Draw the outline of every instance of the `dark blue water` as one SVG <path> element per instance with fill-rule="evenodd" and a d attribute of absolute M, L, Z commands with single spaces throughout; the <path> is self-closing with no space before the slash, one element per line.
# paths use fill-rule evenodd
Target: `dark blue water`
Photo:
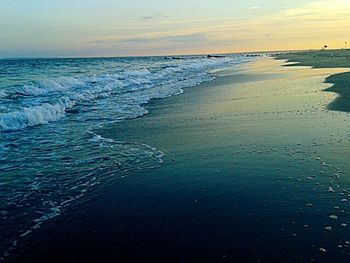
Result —
<path fill-rule="evenodd" d="M 116 140 L 101 137 L 95 130 L 116 122 L 122 125 L 124 120 L 143 116 L 149 112 L 142 106 L 155 98 L 164 98 L 180 94 L 185 89 L 213 79 L 212 70 L 246 62 L 248 58 L 238 55 L 232 55 L 225 58 L 209 59 L 205 57 L 186 57 L 180 60 L 165 59 L 156 57 L 150 58 L 41 59 L 0 60 L 0 252 L 1 259 L 8 258 L 21 240 L 30 239 L 30 235 L 48 221 L 61 215 L 63 211 L 79 200 L 83 200 L 91 190 L 98 188 L 100 184 L 124 178 L 133 172 L 158 167 L 162 162 L 163 153 L 155 148 L 142 142 L 132 143 L 123 140 L 123 136 Z"/>

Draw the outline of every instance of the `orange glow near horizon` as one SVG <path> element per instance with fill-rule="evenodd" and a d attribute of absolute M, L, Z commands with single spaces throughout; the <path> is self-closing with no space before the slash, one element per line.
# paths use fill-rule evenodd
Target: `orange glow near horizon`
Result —
<path fill-rule="evenodd" d="M 67 0 L 37 3 L 39 10 L 29 6 L 25 8 L 23 2 L 4 0 L 3 8 L 0 12 L 0 57 L 13 56 L 123 56 L 223 53 L 265 51 L 318 49 L 327 44 L 331 49 L 344 48 L 346 41 L 350 42 L 350 0 L 287 0 L 282 2 L 275 0 L 250 0 L 245 2 L 226 0 L 218 0 L 222 6 L 218 7 L 212 1 L 184 0 L 164 4 L 161 0 L 150 0 L 151 8 L 140 0 L 133 0 L 135 7 L 128 3 L 109 0 L 91 1 L 81 10 L 72 8 L 79 7 L 80 0 L 73 2 Z M 15 22 L 11 15 L 18 13 Z M 40 10 L 42 15 L 36 15 Z M 20 13 L 17 8 L 23 9 Z M 89 18 L 93 15 L 94 19 Z"/>

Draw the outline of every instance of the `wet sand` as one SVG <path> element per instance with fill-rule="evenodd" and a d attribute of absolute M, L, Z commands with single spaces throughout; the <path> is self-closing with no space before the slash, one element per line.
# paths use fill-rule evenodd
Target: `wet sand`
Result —
<path fill-rule="evenodd" d="M 144 143 L 165 152 L 164 163 L 159 167 L 132 173 L 116 181 L 110 180 L 80 203 L 66 211 L 63 215 L 33 234 L 34 242 L 19 253 L 18 262 L 311 262 L 349 262 L 350 252 L 350 213 L 348 198 L 350 189 L 348 157 L 350 153 L 349 116 L 346 112 L 329 111 L 328 106 L 338 95 L 323 91 L 332 85 L 323 82 L 331 75 L 340 74 L 348 70 L 339 68 L 313 69 L 306 67 L 285 67 L 281 61 L 268 58 L 259 60 L 240 69 L 233 68 L 218 72 L 214 81 L 188 89 L 180 96 L 154 101 L 147 108 L 150 112 L 147 116 L 100 129 L 98 133 L 105 137 L 120 141 Z"/>
<path fill-rule="evenodd" d="M 285 54 L 278 55 L 277 58 L 284 59 L 288 59 L 289 62 L 294 62 L 293 65 L 306 66 L 310 66 L 314 68 L 350 68 L 350 50 L 324 50 L 320 51 L 301 52 Z M 330 110 L 343 111 L 350 112 L 350 72 L 348 71 L 326 77 L 326 83 L 334 84 L 325 91 L 334 92 L 340 95 L 331 103 L 327 106 Z"/>

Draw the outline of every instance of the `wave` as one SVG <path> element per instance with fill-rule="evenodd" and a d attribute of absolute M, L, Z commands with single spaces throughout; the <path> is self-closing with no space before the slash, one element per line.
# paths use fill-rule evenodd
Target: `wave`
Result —
<path fill-rule="evenodd" d="M 45 124 L 51 121 L 58 120 L 64 116 L 65 112 L 65 108 L 59 105 L 43 104 L 45 105 L 30 108 L 26 108 L 22 110 L 9 113 L 1 114 L 0 117 L 0 131 L 15 130 L 22 129 L 29 126 L 34 126 L 40 124 Z"/>
<path fill-rule="evenodd" d="M 115 117 L 118 119 L 138 117 L 146 112 L 145 110 L 141 111 L 139 106 L 154 98 L 163 98 L 183 93 L 184 88 L 195 86 L 203 82 L 212 80 L 214 78 L 208 71 L 214 68 L 242 62 L 242 60 L 229 58 L 223 58 L 214 60 L 204 59 L 199 59 L 192 61 L 167 65 L 159 70 L 153 71 L 147 68 L 120 71 L 114 73 L 86 76 L 62 77 L 44 80 L 34 81 L 19 87 L 13 87 L 6 90 L 1 90 L 0 97 L 6 96 L 9 100 L 7 102 L 7 112 L 0 113 L 0 131 L 11 131 L 24 129 L 26 128 L 59 120 L 65 116 L 68 111 L 70 113 L 75 112 L 72 108 L 84 103 L 88 103 L 92 104 L 99 99 L 104 98 L 110 98 L 106 104 L 111 103 L 115 106 Z M 129 115 L 124 113 L 123 109 L 128 108 Z M 12 107 L 11 102 L 12 101 L 16 107 Z M 17 107 L 19 101 L 21 106 Z"/>
<path fill-rule="evenodd" d="M 61 77 L 53 80 L 50 80 L 50 79 L 33 82 L 28 85 L 25 85 L 16 89 L 15 93 L 22 95 L 35 96 L 42 95 L 57 91 L 61 91 L 66 90 L 75 86 L 84 85 L 84 81 L 76 78 L 70 77 Z"/>
<path fill-rule="evenodd" d="M 5 90 L 1 90 L 0 88 L 0 99 L 3 98 L 7 97 L 8 94 L 7 93 Z"/>

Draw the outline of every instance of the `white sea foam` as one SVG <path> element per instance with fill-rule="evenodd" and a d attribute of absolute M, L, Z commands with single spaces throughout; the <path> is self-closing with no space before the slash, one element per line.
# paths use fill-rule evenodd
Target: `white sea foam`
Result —
<path fill-rule="evenodd" d="M 65 145 L 61 150 L 56 149 L 54 155 L 37 155 L 34 151 L 45 152 L 53 146 L 47 145 L 48 141 L 42 142 L 42 144 L 31 152 L 31 160 L 35 155 L 36 162 L 29 164 L 34 176 L 36 171 L 38 175 L 27 181 L 23 179 L 28 176 L 26 163 L 18 159 L 15 151 L 11 158 L 13 167 L 23 167 L 18 171 L 18 175 L 23 181 L 24 187 L 16 183 L 9 187 L 5 197 L 0 205 L 0 216 L 11 215 L 11 219 L 16 223 L 16 227 L 8 229 L 12 234 L 11 240 L 7 240 L 10 245 L 0 248 L 4 256 L 10 255 L 11 250 L 15 248 L 20 240 L 41 227 L 45 222 L 61 215 L 65 208 L 71 205 L 71 203 L 83 197 L 92 188 L 109 178 L 123 177 L 131 171 L 143 168 L 153 168 L 162 163 L 164 154 L 155 148 L 145 144 L 119 142 L 89 131 L 84 138 L 74 138 L 69 145 Z M 85 148 L 78 155 L 68 161 L 66 148 L 69 154 L 74 154 L 74 147 Z M 50 168 L 48 173 L 44 171 L 47 166 L 51 166 L 52 162 L 56 163 Z M 59 164 L 63 157 L 67 162 L 63 165 Z M 68 169 L 69 173 L 62 174 L 62 169 Z M 25 211 L 26 215 L 22 218 L 23 213 L 17 211 Z"/>
<path fill-rule="evenodd" d="M 0 98 L 3 98 L 7 96 L 8 95 L 6 91 L 5 90 L 1 90 L 0 88 Z"/>
<path fill-rule="evenodd" d="M 64 91 L 77 86 L 81 86 L 85 85 L 84 79 L 77 78 L 71 77 L 58 77 L 60 78 L 33 81 L 27 84 L 18 87 L 12 88 L 6 92 L 3 90 L 3 96 L 10 96 L 8 95 L 15 96 L 17 95 L 22 96 L 37 96 L 44 95 L 59 91 Z M 0 95 L 1 97 L 1 92 Z"/>
<path fill-rule="evenodd" d="M 0 131 L 15 130 L 22 129 L 29 126 L 34 126 L 40 124 L 45 124 L 51 121 L 57 120 L 63 117 L 65 113 L 65 108 L 57 104 L 55 105 L 47 104 L 42 105 L 29 108 L 25 108 L 22 110 L 9 113 L 0 114 Z"/>
<path fill-rule="evenodd" d="M 209 72 L 212 69 L 240 62 L 240 60 L 229 58 L 222 58 L 220 59 L 204 59 L 192 61 L 188 61 L 178 64 L 173 63 L 168 66 L 156 71 L 145 68 L 121 71 L 114 73 L 86 76 L 64 77 L 35 81 L 29 83 L 19 87 L 1 91 L 0 96 L 8 96 L 9 94 L 17 100 L 21 100 L 22 104 L 21 109 L 17 106 L 12 109 L 10 104 L 6 113 L 0 113 L 0 131 L 19 130 L 24 128 L 59 120 L 64 117 L 68 110 L 82 103 L 91 103 L 102 98 L 108 98 L 107 106 L 110 103 L 114 105 L 115 115 L 116 119 L 137 117 L 148 112 L 139 107 L 154 98 L 163 98 L 175 95 L 181 94 L 184 88 L 191 87 L 213 79 Z"/>

